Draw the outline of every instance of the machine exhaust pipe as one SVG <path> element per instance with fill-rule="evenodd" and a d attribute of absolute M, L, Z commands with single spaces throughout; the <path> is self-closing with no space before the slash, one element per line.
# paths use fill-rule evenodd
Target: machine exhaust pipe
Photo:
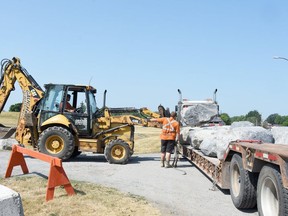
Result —
<path fill-rule="evenodd" d="M 214 92 L 213 99 L 215 103 L 217 103 L 216 99 L 217 87 Z"/>
<path fill-rule="evenodd" d="M 214 101 L 217 106 L 217 116 L 219 116 L 219 106 L 217 102 L 216 97 L 217 90 L 216 88 L 214 92 L 213 99 Z"/>
<path fill-rule="evenodd" d="M 175 105 L 175 110 L 177 114 L 177 121 L 181 122 L 180 121 L 181 116 L 180 118 L 180 116 L 182 104 L 183 103 L 182 100 L 182 93 L 180 89 L 178 89 L 179 97 L 178 105 L 176 107 Z"/>
<path fill-rule="evenodd" d="M 104 97 L 103 107 L 106 107 L 106 98 L 107 90 L 105 90 L 104 93 L 103 99 Z"/>
<path fill-rule="evenodd" d="M 179 101 L 182 101 L 182 94 L 180 89 L 178 89 L 179 97 Z"/>

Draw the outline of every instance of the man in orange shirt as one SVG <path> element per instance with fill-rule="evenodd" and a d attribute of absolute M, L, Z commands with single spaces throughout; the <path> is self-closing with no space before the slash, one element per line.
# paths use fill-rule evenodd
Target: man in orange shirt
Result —
<path fill-rule="evenodd" d="M 161 143 L 161 167 L 164 167 L 164 161 L 165 163 L 165 167 L 168 168 L 172 167 L 170 164 L 171 153 L 173 152 L 176 142 L 174 141 L 178 141 L 180 134 L 180 127 L 179 123 L 175 120 L 177 116 L 175 112 L 171 112 L 171 113 L 170 117 L 154 118 L 150 119 L 150 121 L 154 122 L 158 122 L 162 124 L 162 131 L 160 135 Z"/>

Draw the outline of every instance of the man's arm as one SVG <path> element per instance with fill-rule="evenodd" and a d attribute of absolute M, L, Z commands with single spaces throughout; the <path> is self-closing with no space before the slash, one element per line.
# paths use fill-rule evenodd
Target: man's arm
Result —
<path fill-rule="evenodd" d="M 157 118 L 153 118 L 149 119 L 148 117 L 147 121 L 150 122 L 148 121 L 153 122 L 157 122 L 158 119 Z"/>
<path fill-rule="evenodd" d="M 75 110 L 75 108 L 68 102 L 66 102 L 65 111 L 72 112 L 76 111 Z"/>

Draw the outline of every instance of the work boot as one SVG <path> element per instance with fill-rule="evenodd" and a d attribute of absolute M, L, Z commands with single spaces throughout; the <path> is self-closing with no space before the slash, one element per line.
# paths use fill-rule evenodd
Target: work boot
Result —
<path fill-rule="evenodd" d="M 170 161 L 166 161 L 165 166 L 165 168 L 171 168 L 173 166 L 170 165 Z"/>
<path fill-rule="evenodd" d="M 160 160 L 161 166 L 161 167 L 165 167 L 164 162 L 164 160 Z"/>

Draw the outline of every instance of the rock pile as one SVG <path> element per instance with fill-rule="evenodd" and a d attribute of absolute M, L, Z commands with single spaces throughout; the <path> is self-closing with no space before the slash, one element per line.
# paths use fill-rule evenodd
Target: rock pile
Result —
<path fill-rule="evenodd" d="M 275 127 L 270 130 L 259 126 L 254 126 L 252 123 L 243 121 L 244 122 L 235 122 L 230 126 L 199 127 L 189 127 L 189 126 L 181 128 L 181 135 L 180 139 L 181 143 L 189 144 L 196 149 L 200 149 L 205 155 L 215 157 L 222 159 L 226 150 L 228 146 L 231 141 L 240 140 L 259 140 L 265 143 L 288 144 L 288 127 Z"/>

